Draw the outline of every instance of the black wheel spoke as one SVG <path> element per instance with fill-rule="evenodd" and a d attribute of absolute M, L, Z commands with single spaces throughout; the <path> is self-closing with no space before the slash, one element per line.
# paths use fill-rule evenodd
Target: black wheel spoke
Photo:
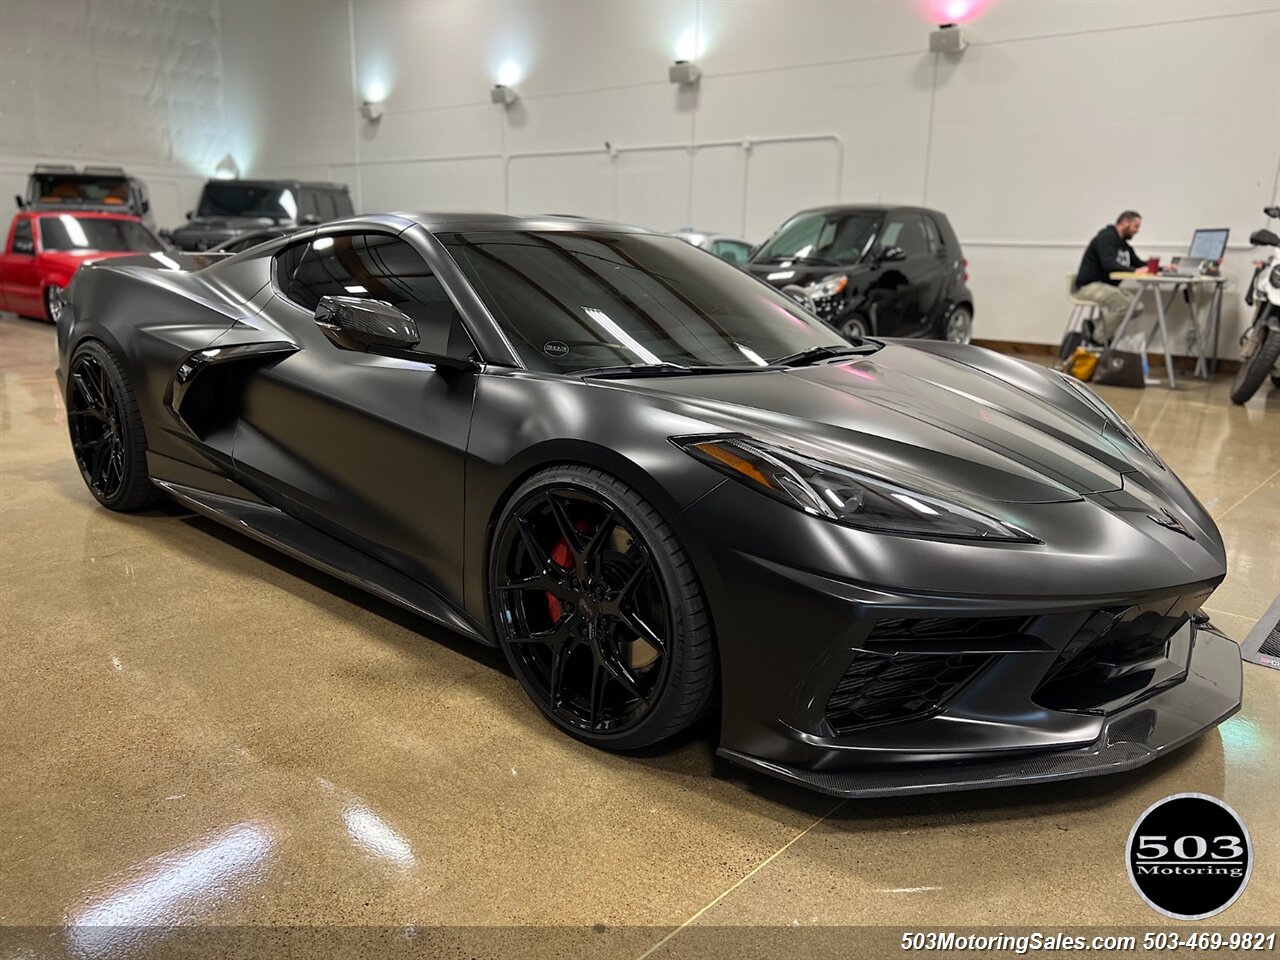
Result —
<path fill-rule="evenodd" d="M 514 591 L 538 591 L 551 594 L 562 600 L 569 596 L 566 586 L 561 580 L 550 573 L 543 573 L 537 575 L 497 585 L 496 589 L 503 592 Z"/>
<path fill-rule="evenodd" d="M 578 572 L 579 576 L 584 576 L 591 572 L 598 572 L 598 563 L 602 545 L 608 540 L 616 526 L 616 517 L 611 508 L 607 515 L 599 524 L 595 532 L 580 551 L 576 552 Z M 591 564 L 597 564 L 597 570 L 591 571 Z"/>
<path fill-rule="evenodd" d="M 626 627 L 635 633 L 638 637 L 660 653 L 665 653 L 666 647 L 665 643 L 636 613 L 624 611 L 619 614 L 619 619 Z"/>
<path fill-rule="evenodd" d="M 589 698 L 589 726 L 594 730 L 600 725 L 603 718 L 603 697 L 609 675 L 603 662 L 593 663 L 591 686 Z"/>
<path fill-rule="evenodd" d="M 647 556 L 637 567 L 620 590 L 614 599 L 619 606 L 632 600 L 638 587 L 651 572 Z"/>
<path fill-rule="evenodd" d="M 626 666 L 616 659 L 612 658 L 604 661 L 604 665 L 610 677 L 621 685 L 627 692 L 647 706 L 649 702 L 640 688 L 639 683 Z"/>
<path fill-rule="evenodd" d="M 567 513 L 562 502 L 552 494 L 547 493 L 545 499 L 562 537 L 569 546 L 573 553 L 576 561 L 582 550 L 579 535 Z"/>
<path fill-rule="evenodd" d="M 556 566 L 549 553 L 538 543 L 536 535 L 530 526 L 526 518 L 518 518 L 517 523 L 520 537 L 527 552 L 540 572 L 549 575 L 552 567 Z"/>

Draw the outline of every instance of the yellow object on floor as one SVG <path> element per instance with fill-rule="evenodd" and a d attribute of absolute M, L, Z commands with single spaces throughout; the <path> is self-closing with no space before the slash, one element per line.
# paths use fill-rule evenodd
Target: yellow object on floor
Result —
<path fill-rule="evenodd" d="M 1070 375 L 1087 383 L 1093 376 L 1098 363 L 1099 355 L 1083 347 L 1078 347 L 1067 364 Z"/>

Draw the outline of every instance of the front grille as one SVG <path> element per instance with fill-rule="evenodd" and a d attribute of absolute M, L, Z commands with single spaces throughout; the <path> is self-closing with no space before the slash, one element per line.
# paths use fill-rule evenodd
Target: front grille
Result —
<path fill-rule="evenodd" d="M 827 720 L 839 734 L 867 726 L 922 718 L 937 712 L 948 699 L 994 658 L 986 654 L 960 653 L 947 654 L 887 653 L 860 650 L 829 698 L 826 709 Z"/>
<path fill-rule="evenodd" d="M 1021 633 L 1027 622 L 1028 617 L 949 617 L 945 618 L 917 618 L 883 619 L 878 621 L 870 635 L 869 640 L 996 640 L 1012 637 Z"/>
<path fill-rule="evenodd" d="M 1168 657 L 1172 638 L 1191 618 L 1204 596 L 1170 598 L 1124 608 L 1104 608 L 1093 613 L 1066 645 L 1036 690 L 1033 699 L 1041 705 L 1055 709 L 1086 709 L 1119 697 L 1129 697 L 1139 694 L 1161 676 L 1169 673 Z"/>

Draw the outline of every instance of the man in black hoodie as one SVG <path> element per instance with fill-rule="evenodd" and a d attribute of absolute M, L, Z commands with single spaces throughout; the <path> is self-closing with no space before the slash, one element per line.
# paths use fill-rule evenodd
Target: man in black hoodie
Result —
<path fill-rule="evenodd" d="M 1093 332 L 1094 338 L 1100 334 L 1108 343 L 1135 299 L 1135 295 L 1120 289 L 1118 280 L 1111 279 L 1112 272 L 1147 272 L 1142 260 L 1128 243 L 1139 231 L 1142 221 L 1141 215 L 1132 209 L 1120 213 L 1114 225 L 1105 226 L 1095 235 L 1083 255 L 1075 281 L 1076 297 L 1097 303 L 1102 309 L 1102 330 Z M 1134 312 L 1135 316 L 1142 312 L 1142 303 L 1137 302 Z"/>

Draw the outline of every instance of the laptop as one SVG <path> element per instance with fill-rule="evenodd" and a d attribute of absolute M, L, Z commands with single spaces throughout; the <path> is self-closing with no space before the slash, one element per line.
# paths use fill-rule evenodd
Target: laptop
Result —
<path fill-rule="evenodd" d="M 1187 255 L 1176 259 L 1175 270 L 1169 271 L 1167 275 L 1178 277 L 1190 277 L 1199 276 L 1205 272 L 1205 267 L 1210 264 L 1217 264 L 1224 256 L 1229 234 L 1229 228 L 1201 228 L 1194 231 L 1190 247 Z"/>

